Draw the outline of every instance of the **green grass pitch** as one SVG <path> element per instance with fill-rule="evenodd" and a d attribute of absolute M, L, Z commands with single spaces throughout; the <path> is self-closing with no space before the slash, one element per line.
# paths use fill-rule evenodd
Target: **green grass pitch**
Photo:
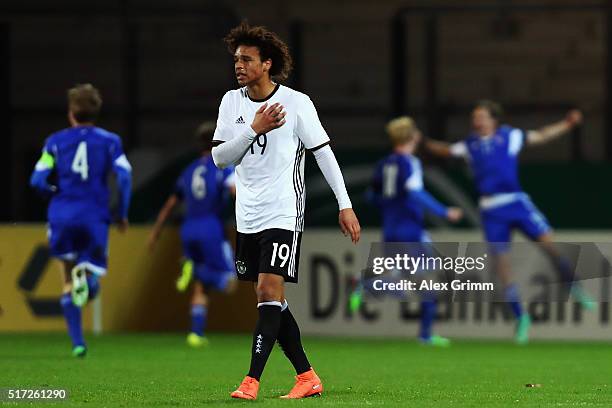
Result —
<path fill-rule="evenodd" d="M 506 342 L 480 341 L 456 341 L 450 349 L 432 349 L 407 340 L 370 340 L 306 338 L 304 343 L 312 363 L 324 382 L 325 392 L 322 397 L 296 401 L 277 400 L 278 396 L 287 392 L 293 384 L 293 370 L 278 347 L 274 351 L 263 375 L 258 401 L 254 402 L 257 406 L 321 406 L 496 407 L 553 407 L 595 406 L 608 407 L 612 405 L 612 346 L 603 343 L 538 342 L 522 347 Z M 69 390 L 69 400 L 55 403 L 45 402 L 41 406 L 119 407 L 212 406 L 244 405 L 254 403 L 230 399 L 229 394 L 242 379 L 248 367 L 250 339 L 247 335 L 211 335 L 209 348 L 196 350 L 186 347 L 183 336 L 154 334 L 89 336 L 89 354 L 84 360 L 72 359 L 66 334 L 0 334 L 0 388 L 63 388 Z M 526 388 L 527 383 L 542 384 L 540 388 Z M 0 405 L 13 405 L 1 401 Z"/>

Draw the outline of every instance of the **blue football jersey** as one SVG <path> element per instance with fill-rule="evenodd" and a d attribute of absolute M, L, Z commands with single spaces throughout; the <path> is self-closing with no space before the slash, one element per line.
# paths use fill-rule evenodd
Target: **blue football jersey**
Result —
<path fill-rule="evenodd" d="M 52 158 L 47 162 L 41 159 L 37 166 L 36 171 L 45 170 L 40 167 L 50 167 L 56 172 L 57 190 L 51 200 L 48 210 L 48 218 L 50 222 L 83 221 L 110 221 L 109 198 L 109 189 L 108 184 L 109 174 L 116 166 L 130 171 L 131 167 L 123 151 L 121 140 L 119 136 L 96 126 L 79 126 L 62 130 L 51 135 L 46 141 L 43 151 L 43 157 Z"/>
<path fill-rule="evenodd" d="M 463 156 L 467 158 L 472 170 L 478 192 L 482 196 L 486 196 L 504 193 L 510 193 L 522 191 L 519 181 L 518 172 L 518 155 L 524 144 L 526 133 L 522 130 L 505 125 L 498 128 L 495 134 L 489 137 L 482 137 L 472 134 L 465 140 L 452 145 L 451 152 L 456 156 Z"/>
<path fill-rule="evenodd" d="M 183 171 L 176 184 L 175 194 L 186 203 L 186 220 L 212 216 L 220 217 L 226 202 L 227 196 L 227 186 L 233 183 L 233 178 L 234 170 L 231 166 L 222 170 L 216 167 L 211 156 L 209 155 L 197 159 L 193 162 Z"/>
<path fill-rule="evenodd" d="M 377 163 L 373 181 L 373 189 L 379 200 L 383 221 L 383 227 L 385 231 L 397 230 L 399 228 L 422 228 L 424 220 L 424 210 L 422 204 L 413 198 L 410 190 L 421 190 L 423 186 L 423 175 L 420 160 L 413 156 L 394 153 Z"/>

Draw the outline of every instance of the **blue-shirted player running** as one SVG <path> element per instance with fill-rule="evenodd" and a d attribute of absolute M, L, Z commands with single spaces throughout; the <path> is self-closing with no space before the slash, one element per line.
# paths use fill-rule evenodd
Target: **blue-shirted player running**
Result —
<path fill-rule="evenodd" d="M 429 151 L 440 157 L 461 157 L 467 160 L 471 168 L 480 198 L 479 203 L 486 242 L 492 243 L 491 248 L 495 255 L 496 271 L 505 289 L 505 296 L 517 321 L 515 339 L 518 344 L 525 344 L 528 340 L 528 336 L 531 320 L 527 312 L 523 311 L 517 285 L 512 282 L 508 253 L 512 230 L 518 229 L 542 248 L 556 268 L 562 279 L 570 285 L 573 297 L 586 309 L 593 309 L 596 305 L 578 283 L 572 283 L 572 275 L 570 262 L 560 255 L 553 245 L 552 230 L 546 219 L 534 205 L 527 194 L 521 188 L 518 176 L 518 156 L 524 145 L 536 145 L 545 143 L 564 135 L 582 122 L 582 113 L 577 110 L 570 110 L 564 120 L 549 125 L 536 130 L 527 131 L 506 125 L 498 125 L 503 111 L 500 105 L 492 101 L 484 100 L 476 104 L 471 117 L 473 132 L 465 140 L 452 144 L 429 140 L 425 143 Z"/>
<path fill-rule="evenodd" d="M 64 285 L 61 303 L 73 347 L 73 356 L 84 357 L 87 351 L 82 331 L 81 308 L 89 299 L 93 299 L 99 291 L 98 278 L 106 274 L 108 233 L 110 221 L 108 176 L 111 171 L 115 174 L 120 192 L 118 215 L 118 226 L 121 233 L 127 229 L 131 184 L 131 167 L 123 151 L 120 137 L 94 125 L 102 104 L 100 92 L 89 83 L 76 86 L 68 91 L 68 117 L 71 127 L 52 134 L 47 139 L 41 156 L 30 179 L 31 186 L 41 193 L 51 197 L 48 209 L 48 236 L 51 254 L 64 262 Z M 56 174 L 57 184 L 52 186 L 48 180 L 52 173 Z"/>
<path fill-rule="evenodd" d="M 233 166 L 221 170 L 216 167 L 210 154 L 211 142 L 215 128 L 215 122 L 204 122 L 196 132 L 196 138 L 202 155 L 184 170 L 177 181 L 174 193 L 169 197 L 160 212 L 149 238 L 149 248 L 152 249 L 159 237 L 163 225 L 175 206 L 181 201 L 185 202 L 186 210 L 180 233 L 185 260 L 177 284 L 178 291 L 185 291 L 194 277 L 195 279 L 191 305 L 192 326 L 186 342 L 194 348 L 207 344 L 207 340 L 204 334 L 206 324 L 208 300 L 204 288 L 227 292 L 231 291 L 235 285 L 234 261 L 232 249 L 226 239 L 221 216 L 229 194 L 235 195 L 234 173 Z"/>
<path fill-rule="evenodd" d="M 427 211 L 456 223 L 462 216 L 461 208 L 447 207 L 440 203 L 423 188 L 423 172 L 420 160 L 413 155 L 422 137 L 412 118 L 404 116 L 391 120 L 385 127 L 393 146 L 393 152 L 377 164 L 373 181 L 373 201 L 380 207 L 383 223 L 383 242 L 424 243 L 431 242 L 424 226 L 424 216 Z M 432 328 L 436 313 L 436 300 L 433 293 L 423 293 L 421 304 L 421 324 L 419 338 L 422 343 L 437 346 L 447 346 L 450 340 L 432 333 Z M 362 298 L 362 292 L 359 288 L 351 294 L 350 306 L 353 311 L 360 306 Z M 428 249 L 423 247 L 424 252 Z"/>

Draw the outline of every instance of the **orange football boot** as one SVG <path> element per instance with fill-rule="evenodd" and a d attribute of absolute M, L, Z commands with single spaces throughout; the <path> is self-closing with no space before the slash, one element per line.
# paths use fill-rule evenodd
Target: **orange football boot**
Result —
<path fill-rule="evenodd" d="M 237 398 L 241 399 L 256 400 L 259 387 L 259 381 L 252 377 L 246 376 L 240 385 L 235 391 L 231 393 L 231 398 Z"/>
<path fill-rule="evenodd" d="M 323 391 L 323 385 L 320 379 L 312 368 L 308 371 L 296 376 L 296 384 L 288 394 L 279 397 L 285 399 L 298 399 L 315 396 L 320 396 Z"/>

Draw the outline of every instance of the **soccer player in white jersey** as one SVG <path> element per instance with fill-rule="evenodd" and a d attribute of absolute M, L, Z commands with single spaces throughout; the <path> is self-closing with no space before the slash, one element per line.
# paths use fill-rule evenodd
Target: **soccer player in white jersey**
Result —
<path fill-rule="evenodd" d="M 320 169 L 335 195 L 339 205 L 339 222 L 341 230 L 356 243 L 360 236 L 360 226 L 351 204 L 338 163 L 329 145 L 330 140 L 320 122 L 313 103 L 308 96 L 280 84 L 290 73 L 292 62 L 288 47 L 277 35 L 263 27 L 250 26 L 244 21 L 226 36 L 225 41 L 234 59 L 235 74 L 240 88 L 226 93 L 221 101 L 212 152 L 215 164 L 220 168 L 236 165 L 236 208 L 237 228 L 236 267 L 238 279 L 255 282 L 259 316 L 253 336 L 251 363 L 248 374 L 231 397 L 256 400 L 261 375 L 276 340 L 296 370 L 296 383 L 292 390 L 280 398 L 302 398 L 320 394 L 323 390 L 322 382 L 312 368 L 302 347 L 299 328 L 289 309 L 284 293 L 284 282 L 297 283 L 300 243 L 304 222 L 304 162 L 305 150 L 311 150 Z"/>

